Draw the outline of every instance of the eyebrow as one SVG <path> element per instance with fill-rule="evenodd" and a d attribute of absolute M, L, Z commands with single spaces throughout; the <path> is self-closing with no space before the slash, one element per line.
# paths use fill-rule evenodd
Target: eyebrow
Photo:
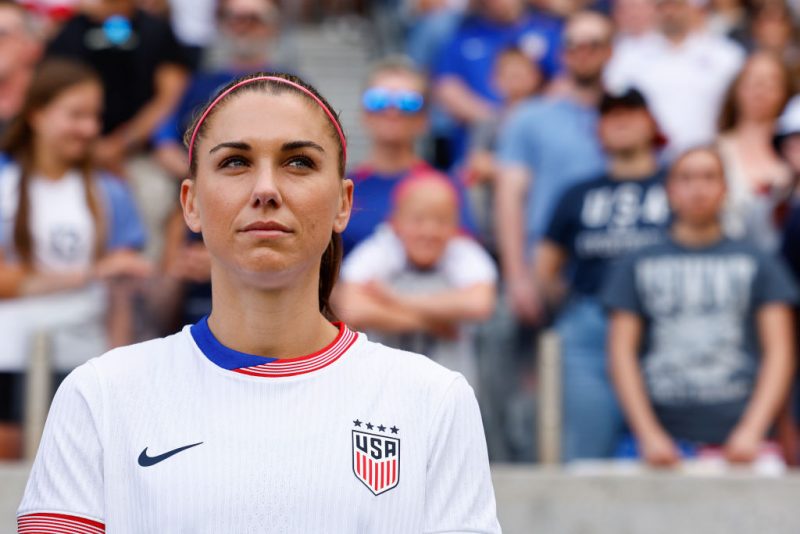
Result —
<path fill-rule="evenodd" d="M 287 152 L 304 148 L 309 148 L 314 149 L 325 154 L 324 148 L 315 142 L 308 140 L 299 140 L 285 143 L 281 146 L 281 151 Z M 234 141 L 230 142 L 224 142 L 217 145 L 210 149 L 209 154 L 213 154 L 215 152 L 224 148 L 228 148 L 247 151 L 252 150 L 252 146 L 247 143 L 239 141 Z"/>

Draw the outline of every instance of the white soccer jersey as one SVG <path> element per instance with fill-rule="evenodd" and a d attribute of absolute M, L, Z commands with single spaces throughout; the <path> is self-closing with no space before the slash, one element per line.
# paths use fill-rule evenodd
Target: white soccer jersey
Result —
<path fill-rule="evenodd" d="M 464 378 L 420 356 L 379 345 L 341 325 L 339 335 L 329 347 L 309 356 L 284 360 L 262 358 L 233 351 L 215 339 L 205 320 L 172 336 L 112 351 L 77 368 L 64 382 L 55 398 L 18 515 L 19 532 L 116 533 L 341 533 L 499 532 L 482 424 L 474 394 Z"/>

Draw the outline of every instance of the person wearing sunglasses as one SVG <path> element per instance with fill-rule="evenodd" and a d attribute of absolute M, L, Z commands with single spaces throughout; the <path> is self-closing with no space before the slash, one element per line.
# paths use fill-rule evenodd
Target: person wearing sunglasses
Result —
<path fill-rule="evenodd" d="M 428 80 L 405 57 L 390 57 L 377 64 L 371 71 L 361 101 L 363 113 L 362 122 L 370 143 L 368 156 L 349 176 L 356 183 L 353 214 L 350 223 L 343 235 L 345 254 L 372 234 L 380 224 L 386 221 L 390 213 L 392 192 L 397 184 L 407 177 L 436 172 L 417 152 L 418 141 L 426 133 L 428 124 Z M 475 229 L 466 203 L 461 203 L 460 225 L 470 233 Z M 461 198 L 465 197 L 464 187 L 452 180 Z"/>

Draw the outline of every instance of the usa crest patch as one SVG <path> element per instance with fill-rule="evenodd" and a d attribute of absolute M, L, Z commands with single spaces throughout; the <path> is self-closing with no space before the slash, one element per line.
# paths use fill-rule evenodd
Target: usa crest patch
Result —
<path fill-rule="evenodd" d="M 379 433 L 387 429 L 382 425 L 378 425 L 378 432 L 371 432 L 358 429 L 352 429 L 352 453 L 353 471 L 356 477 L 376 496 L 395 488 L 399 484 L 400 470 L 400 438 Z M 397 434 L 397 427 L 392 427 L 390 432 Z M 367 423 L 368 430 L 372 430 L 374 425 Z M 361 427 L 360 422 L 356 426 Z"/>

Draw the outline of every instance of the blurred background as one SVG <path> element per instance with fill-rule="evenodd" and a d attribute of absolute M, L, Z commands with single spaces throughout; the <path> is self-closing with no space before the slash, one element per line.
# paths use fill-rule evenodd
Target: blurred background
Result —
<path fill-rule="evenodd" d="M 315 85 L 340 113 L 348 138 L 349 176 L 356 184 L 353 216 L 344 236 L 345 260 L 334 300 L 339 317 L 377 342 L 425 354 L 466 376 L 479 396 L 502 522 L 508 532 L 798 532 L 800 519 L 790 511 L 800 483 L 793 470 L 800 460 L 796 382 L 796 281 L 800 271 L 800 100 L 794 96 L 800 80 L 800 3 L 791 0 L 0 0 L 0 412 L 0 531 L 13 530 L 13 515 L 53 392 L 73 368 L 111 348 L 172 333 L 210 313 L 209 259 L 200 236 L 185 228 L 178 201 L 179 184 L 188 171 L 183 134 L 198 107 L 233 78 L 251 71 L 294 73 Z"/>

